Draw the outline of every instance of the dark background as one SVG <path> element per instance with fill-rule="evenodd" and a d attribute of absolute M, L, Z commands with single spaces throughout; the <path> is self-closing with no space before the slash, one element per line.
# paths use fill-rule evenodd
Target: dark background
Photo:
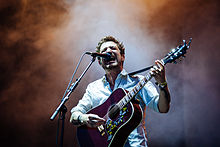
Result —
<path fill-rule="evenodd" d="M 74 69 L 82 53 L 86 51 L 93 51 L 99 39 L 107 35 L 112 35 L 124 42 L 126 49 L 126 56 L 125 67 L 128 72 L 143 68 L 154 63 L 155 59 L 163 57 L 169 50 L 179 45 L 185 39 L 194 38 L 186 58 L 178 65 L 167 65 L 167 78 L 172 98 L 170 113 L 160 114 L 147 110 L 146 114 L 149 145 L 153 147 L 169 147 L 220 146 L 219 120 L 220 112 L 219 106 L 220 102 L 219 95 L 219 77 L 220 73 L 219 64 L 220 21 L 219 0 L 150 0 L 122 1 L 79 0 L 0 0 L 0 7 L 0 127 L 1 133 L 0 146 L 55 146 L 57 119 L 53 122 L 49 119 L 58 105 Z M 70 111 L 82 96 L 88 83 L 101 77 L 104 73 L 96 62 L 91 68 L 66 104 L 68 110 L 65 123 L 64 146 L 77 146 L 76 134 L 76 128 L 69 123 Z M 91 59 L 87 56 L 79 70 L 77 76 L 81 73 Z"/>

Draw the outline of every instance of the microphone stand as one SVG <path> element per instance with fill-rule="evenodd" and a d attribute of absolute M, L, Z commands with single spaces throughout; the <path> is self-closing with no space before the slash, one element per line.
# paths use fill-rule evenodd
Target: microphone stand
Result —
<path fill-rule="evenodd" d="M 55 111 L 51 117 L 50 120 L 53 121 L 59 112 L 58 125 L 57 134 L 56 139 L 56 143 L 58 147 L 58 143 L 59 129 L 59 120 L 62 120 L 62 125 L 60 139 L 60 147 L 63 147 L 63 141 L 64 129 L 65 115 L 67 111 L 67 109 L 65 105 L 64 104 L 68 101 L 71 94 L 75 89 L 87 71 L 95 60 L 96 58 L 96 56 L 93 56 L 93 57 L 89 64 L 84 71 L 81 76 L 77 79 L 76 78 L 76 82 L 72 83 L 69 89 L 67 94 L 66 95 L 62 100 L 60 104 Z"/>

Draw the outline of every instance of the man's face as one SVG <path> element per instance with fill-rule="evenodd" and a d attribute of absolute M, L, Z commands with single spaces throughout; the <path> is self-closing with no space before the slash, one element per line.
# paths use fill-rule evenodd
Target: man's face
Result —
<path fill-rule="evenodd" d="M 108 42 L 104 42 L 101 46 L 100 49 L 100 53 L 109 53 L 113 56 L 112 57 L 110 60 L 106 60 L 102 58 L 101 57 L 100 63 L 103 68 L 107 70 L 112 70 L 110 69 L 118 68 L 122 69 L 123 67 L 123 62 L 125 58 L 124 54 L 122 55 L 121 56 L 120 51 L 116 43 L 112 41 L 106 41 Z"/>

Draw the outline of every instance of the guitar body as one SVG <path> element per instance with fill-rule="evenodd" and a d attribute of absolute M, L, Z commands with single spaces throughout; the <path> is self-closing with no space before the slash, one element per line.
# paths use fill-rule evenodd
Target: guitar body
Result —
<path fill-rule="evenodd" d="M 139 103 L 134 100 L 130 102 L 124 107 L 120 110 L 119 111 L 115 111 L 114 115 L 108 115 L 110 110 L 112 110 L 116 103 L 118 103 L 126 94 L 126 93 L 123 89 L 119 88 L 119 89 L 115 90 L 106 101 L 102 104 L 96 107 L 87 113 L 88 114 L 96 114 L 105 119 L 106 123 L 100 127 L 98 128 L 91 128 L 85 125 L 78 127 L 77 132 L 78 141 L 80 146 L 83 147 L 115 147 L 117 146 L 122 147 L 126 141 L 129 135 L 140 123 L 141 122 L 143 113 L 141 108 L 139 105 Z"/>

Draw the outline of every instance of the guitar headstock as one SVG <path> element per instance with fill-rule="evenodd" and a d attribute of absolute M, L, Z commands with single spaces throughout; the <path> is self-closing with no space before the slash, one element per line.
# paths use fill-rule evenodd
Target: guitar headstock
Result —
<path fill-rule="evenodd" d="M 185 57 L 186 52 L 190 47 L 190 43 L 191 45 L 192 38 L 190 38 L 189 43 L 188 41 L 188 45 L 184 39 L 183 41 L 183 45 L 181 45 L 176 48 L 171 50 L 172 51 L 168 53 L 162 60 L 164 64 L 164 65 L 168 63 L 176 63 L 176 60 L 180 58 L 181 57 Z"/>

